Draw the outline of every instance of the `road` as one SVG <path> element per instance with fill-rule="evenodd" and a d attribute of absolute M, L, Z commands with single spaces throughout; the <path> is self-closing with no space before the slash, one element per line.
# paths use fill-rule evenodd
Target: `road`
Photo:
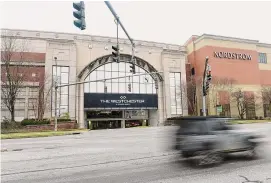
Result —
<path fill-rule="evenodd" d="M 152 128 L 136 128 L 109 130 L 91 131 L 79 135 L 50 137 L 30 139 L 2 140 L 1 149 L 7 149 L 7 152 L 2 152 L 1 157 L 1 182 L 10 183 L 72 183 L 76 182 L 83 183 L 98 183 L 146 182 L 150 183 L 165 182 L 175 183 L 179 182 L 222 183 L 233 183 L 244 182 L 246 179 L 239 176 L 244 176 L 252 180 L 258 180 L 264 183 L 271 182 L 271 143 L 264 143 L 263 158 L 255 160 L 248 160 L 242 155 L 237 155 L 233 156 L 220 166 L 203 169 L 196 169 L 186 165 L 184 160 L 179 156 L 178 152 L 172 150 L 172 134 L 176 128 L 174 127 L 154 127 Z M 271 142 L 271 124 L 239 125 L 240 129 L 256 130 L 267 136 L 266 141 Z"/>

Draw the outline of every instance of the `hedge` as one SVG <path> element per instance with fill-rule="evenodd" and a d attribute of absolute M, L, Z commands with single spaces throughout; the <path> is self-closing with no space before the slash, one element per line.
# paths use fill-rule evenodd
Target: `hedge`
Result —
<path fill-rule="evenodd" d="M 59 122 L 71 122 L 73 120 L 64 118 L 60 118 L 56 120 Z M 53 120 L 54 122 L 54 119 Z"/>
<path fill-rule="evenodd" d="M 25 119 L 21 121 L 21 125 L 23 126 L 30 125 L 37 125 L 50 124 L 50 120 L 46 119 L 40 120 L 39 121 L 35 119 Z"/>
<path fill-rule="evenodd" d="M 20 122 L 13 122 L 9 121 L 5 121 L 1 123 L 1 127 L 2 131 L 4 129 L 14 129 L 21 128 L 22 127 Z"/>

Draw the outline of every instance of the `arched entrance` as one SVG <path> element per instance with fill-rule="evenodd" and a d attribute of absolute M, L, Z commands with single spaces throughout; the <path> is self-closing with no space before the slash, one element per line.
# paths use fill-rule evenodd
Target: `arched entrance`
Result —
<path fill-rule="evenodd" d="M 87 126 L 88 124 L 93 129 L 115 128 L 136 126 L 141 125 L 145 125 L 149 123 L 150 116 L 157 114 L 158 106 L 158 83 L 163 80 L 161 75 L 159 73 L 151 74 L 150 73 L 158 71 L 151 65 L 142 59 L 135 57 L 136 70 L 136 74 L 144 74 L 140 76 L 134 76 L 130 71 L 131 59 L 131 55 L 120 55 L 120 63 L 112 62 L 111 54 L 101 57 L 92 62 L 82 70 L 78 76 L 81 81 L 93 81 L 100 80 L 96 82 L 85 83 L 82 89 L 84 94 L 83 105 L 84 115 Z M 111 79 L 109 78 L 124 77 L 117 79 Z"/>

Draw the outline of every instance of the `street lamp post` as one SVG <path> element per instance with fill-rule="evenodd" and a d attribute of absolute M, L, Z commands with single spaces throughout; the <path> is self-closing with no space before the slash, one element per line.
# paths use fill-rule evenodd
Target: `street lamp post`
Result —
<path fill-rule="evenodd" d="M 57 84 L 58 86 L 57 79 L 58 81 L 57 77 L 58 79 L 57 72 L 57 57 L 54 57 L 54 58 L 56 65 L 56 75 L 54 84 L 55 90 L 55 105 L 54 103 L 55 107 L 55 114 L 54 121 L 55 125 L 54 123 L 55 127 L 54 125 L 54 130 L 57 131 L 57 91 L 58 87 Z"/>

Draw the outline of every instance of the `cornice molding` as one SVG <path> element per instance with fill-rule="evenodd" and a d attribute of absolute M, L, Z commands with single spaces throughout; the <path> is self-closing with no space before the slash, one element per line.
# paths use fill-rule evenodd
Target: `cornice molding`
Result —
<path fill-rule="evenodd" d="M 204 39 L 208 39 L 219 40 L 228 41 L 244 43 L 258 45 L 260 46 L 271 47 L 271 44 L 265 43 L 261 43 L 257 40 L 245 39 L 241 38 L 231 37 L 215 35 L 208 34 L 204 34 L 200 36 L 193 42 L 197 43 L 202 40 Z"/>
<path fill-rule="evenodd" d="M 115 43 L 117 42 L 116 38 L 112 37 L 98 36 L 95 35 L 77 34 L 58 32 L 41 31 L 33 30 L 11 29 L 1 29 L 1 35 L 2 35 L 6 32 L 10 32 L 19 37 L 30 39 L 38 39 L 50 41 L 70 42 L 74 41 L 74 42 L 78 41 L 89 42 L 96 42 L 111 43 Z M 147 41 L 139 40 L 135 40 L 135 45 L 141 47 L 147 47 L 166 48 L 172 50 L 179 50 L 186 51 L 185 47 L 180 45 L 163 43 Z M 120 38 L 119 41 L 120 44 L 125 44 L 130 45 L 130 43 L 128 39 Z"/>

